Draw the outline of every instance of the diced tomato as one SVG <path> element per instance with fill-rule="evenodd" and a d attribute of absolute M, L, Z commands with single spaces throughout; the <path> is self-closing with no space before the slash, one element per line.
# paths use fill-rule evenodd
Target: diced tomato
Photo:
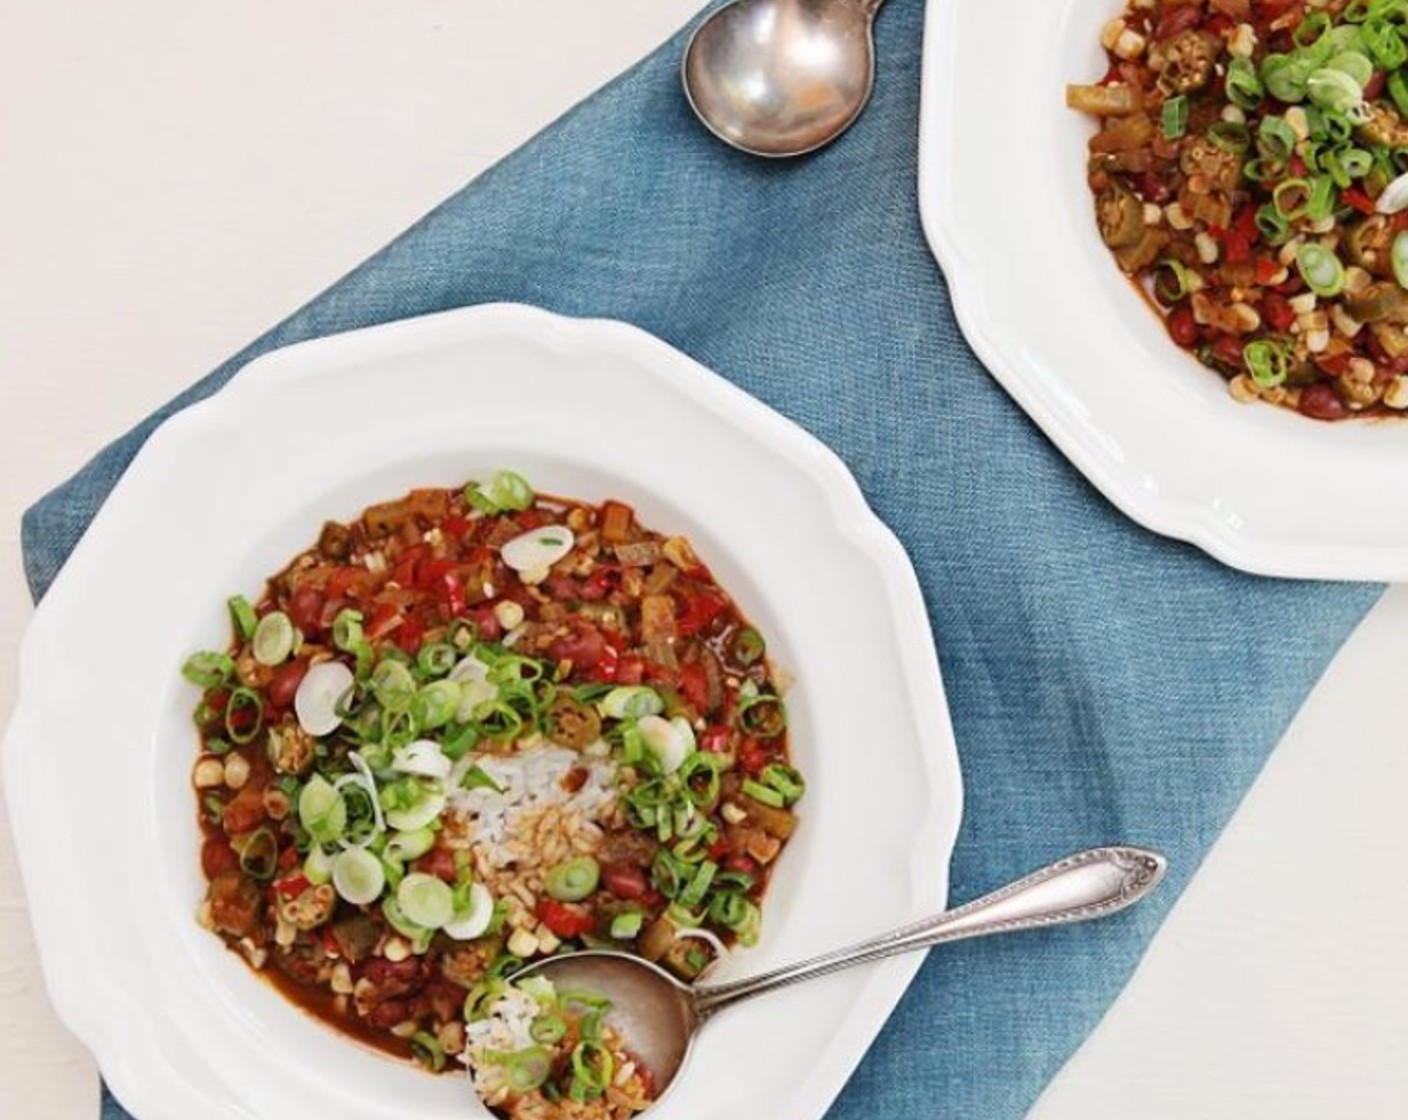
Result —
<path fill-rule="evenodd" d="M 562 903 L 552 899 L 544 899 L 539 902 L 535 913 L 554 935 L 564 940 L 579 937 L 591 931 L 594 924 L 590 911 L 582 907 Z"/>
<path fill-rule="evenodd" d="M 291 596 L 288 615 L 296 627 L 306 635 L 313 635 L 322 629 L 322 616 L 324 597 L 320 591 L 311 587 L 301 587 Z"/>
<path fill-rule="evenodd" d="M 458 882 L 458 873 L 454 853 L 447 849 L 437 847 L 414 861 L 413 866 L 415 870 L 434 876 L 453 886 Z"/>
<path fill-rule="evenodd" d="M 1271 328 L 1278 332 L 1287 332 L 1296 321 L 1297 316 L 1288 299 L 1281 295 L 1272 292 L 1263 299 L 1261 307 L 1262 316 Z"/>
<path fill-rule="evenodd" d="M 395 583 L 404 588 L 414 587 L 416 583 L 418 560 L 415 556 L 407 555 L 400 560 L 390 572 L 389 581 Z"/>
<path fill-rule="evenodd" d="M 1315 363 L 1323 372 L 1332 377 L 1340 377 L 1345 373 L 1352 355 L 1348 352 L 1332 355 L 1316 355 L 1313 359 Z"/>
<path fill-rule="evenodd" d="M 548 519 L 545 513 L 535 508 L 531 508 L 517 514 L 514 519 L 521 532 L 527 532 L 540 527 L 547 523 Z"/>
<path fill-rule="evenodd" d="M 1234 25 L 1232 20 L 1226 15 L 1222 13 L 1217 13 L 1207 20 L 1204 28 L 1209 32 L 1220 36 L 1232 29 Z"/>
<path fill-rule="evenodd" d="M 412 617 L 406 619 L 397 629 L 393 639 L 396 645 L 408 654 L 415 654 L 419 649 L 425 630 L 425 625 L 419 619 Z"/>
<path fill-rule="evenodd" d="M 644 678 L 644 661 L 639 655 L 627 655 L 619 658 L 616 668 L 615 683 L 626 685 L 636 685 L 641 683 Z"/>
<path fill-rule="evenodd" d="M 277 881 L 273 885 L 274 892 L 285 899 L 296 899 L 312 886 L 306 875 L 301 874 L 291 878 Z M 296 849 L 289 849 L 294 851 L 296 856 Z"/>
<path fill-rule="evenodd" d="M 685 611 L 677 618 L 677 631 L 684 636 L 690 636 L 702 630 L 728 607 L 728 602 L 722 593 L 712 588 L 705 587 L 681 593 Z"/>
<path fill-rule="evenodd" d="M 587 673 L 594 680 L 601 683 L 616 683 L 618 679 L 619 654 L 615 648 L 608 644 L 603 651 L 602 656 Z"/>
<path fill-rule="evenodd" d="M 615 897 L 624 900 L 635 900 L 641 898 L 649 889 L 649 883 L 644 869 L 637 865 L 624 862 L 607 863 L 602 869 L 602 882 L 605 889 Z"/>
<path fill-rule="evenodd" d="M 1198 343 L 1199 329 L 1191 309 L 1185 304 L 1174 308 L 1167 320 L 1167 325 L 1171 338 L 1181 347 L 1190 348 Z"/>
<path fill-rule="evenodd" d="M 555 640 L 549 648 L 549 655 L 556 661 L 570 660 L 575 668 L 590 673 L 607 654 L 609 646 L 602 634 L 596 627 L 580 621 L 569 633 Z"/>
<path fill-rule="evenodd" d="M 292 706 L 297 690 L 308 670 L 310 664 L 306 658 L 299 658 L 280 667 L 273 674 L 266 688 L 265 695 L 270 706 L 276 709 L 285 710 Z"/>
<path fill-rule="evenodd" d="M 643 674 L 646 681 L 653 684 L 661 684 L 671 687 L 677 687 L 679 680 L 679 674 L 678 670 L 658 663 L 648 659 L 643 659 Z"/>
<path fill-rule="evenodd" d="M 590 602 L 599 601 L 607 596 L 615 585 L 617 574 L 608 568 L 599 568 L 582 581 L 579 590 L 579 595 L 582 600 Z"/>
<path fill-rule="evenodd" d="M 326 587 L 327 595 L 330 600 L 339 600 L 347 597 L 360 582 L 366 570 L 353 566 L 338 567 L 329 578 Z"/>
<path fill-rule="evenodd" d="M 395 604 L 383 603 L 376 607 L 365 627 L 365 635 L 368 640 L 375 641 L 383 639 L 402 626 L 406 619 L 399 608 Z"/>
<path fill-rule="evenodd" d="M 437 589 L 442 602 L 451 617 L 456 617 L 463 613 L 467 605 L 466 595 L 462 578 L 458 571 L 453 569 L 444 573 L 440 578 L 440 585 Z"/>
<path fill-rule="evenodd" d="M 709 858 L 717 861 L 721 860 L 727 855 L 730 850 L 730 843 L 726 837 L 720 836 L 711 846 L 709 850 Z"/>
<path fill-rule="evenodd" d="M 737 757 L 740 768 L 751 776 L 758 776 L 769 763 L 771 759 L 769 752 L 754 739 L 745 737 L 740 743 L 738 748 Z"/>
<path fill-rule="evenodd" d="M 1258 232 L 1255 222 L 1255 209 L 1249 204 L 1237 214 L 1231 226 L 1222 237 L 1224 255 L 1227 262 L 1232 264 L 1245 262 L 1251 258 L 1252 249 L 1258 237 Z"/>
<path fill-rule="evenodd" d="M 439 591 L 442 585 L 443 577 L 447 574 L 455 571 L 457 564 L 450 560 L 426 559 L 419 562 L 415 570 L 415 585 L 418 589 L 426 591 Z"/>
<path fill-rule="evenodd" d="M 707 679 L 704 668 L 697 664 L 686 664 L 680 668 L 680 689 L 686 700 L 701 713 L 707 709 Z"/>
<path fill-rule="evenodd" d="M 454 514 L 445 519 L 441 526 L 443 533 L 452 539 L 458 541 L 468 533 L 472 526 L 471 522 Z"/>
<path fill-rule="evenodd" d="M 723 860 L 722 867 L 725 871 L 748 875 L 756 877 L 759 872 L 759 866 L 753 859 L 745 855 L 732 855 Z"/>
<path fill-rule="evenodd" d="M 1361 213 L 1367 215 L 1373 215 L 1376 211 L 1376 204 L 1361 187 L 1351 187 L 1341 192 L 1341 200 Z"/>
<path fill-rule="evenodd" d="M 731 734 L 729 727 L 722 725 L 714 725 L 707 728 L 701 735 L 699 740 L 701 749 L 709 753 L 720 754 L 728 754 Z"/>
<path fill-rule="evenodd" d="M 281 852 L 278 861 L 278 865 L 281 870 L 288 871 L 299 865 L 302 857 L 295 846 L 290 845 Z"/>
<path fill-rule="evenodd" d="M 1280 274 L 1282 266 L 1276 260 L 1266 257 L 1257 257 L 1255 263 L 1255 280 L 1258 285 L 1266 286 L 1271 284 L 1276 276 Z"/>
<path fill-rule="evenodd" d="M 238 869 L 240 860 L 230 844 L 221 839 L 212 838 L 205 841 L 201 851 L 201 863 L 203 872 L 208 879 L 213 879 L 223 873 Z"/>

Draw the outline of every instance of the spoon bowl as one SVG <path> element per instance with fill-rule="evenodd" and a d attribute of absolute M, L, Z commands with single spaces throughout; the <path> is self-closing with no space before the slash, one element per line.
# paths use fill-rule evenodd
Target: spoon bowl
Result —
<path fill-rule="evenodd" d="M 735 0 L 708 17 L 692 35 L 683 60 L 683 85 L 693 110 L 711 131 L 730 145 L 752 154 L 775 158 L 802 155 L 833 141 L 853 123 L 868 102 L 874 83 L 873 19 L 882 0 Z"/>
<path fill-rule="evenodd" d="M 1154 852 L 1132 847 L 1110 847 L 1079 852 L 964 906 L 860 944 L 746 979 L 711 985 L 687 986 L 659 966 L 624 952 L 593 950 L 548 958 L 513 975 L 514 982 L 531 975 L 546 977 L 560 991 L 590 992 L 611 1002 L 606 1019 L 651 1076 L 659 1100 L 678 1081 L 700 1027 L 713 1014 L 733 1004 L 796 983 L 869 962 L 954 941 L 1087 921 L 1116 914 L 1146 897 L 1162 880 L 1168 867 L 1165 858 Z"/>

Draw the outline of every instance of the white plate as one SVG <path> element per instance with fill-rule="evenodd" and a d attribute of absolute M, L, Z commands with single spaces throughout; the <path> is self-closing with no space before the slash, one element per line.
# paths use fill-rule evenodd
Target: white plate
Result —
<path fill-rule="evenodd" d="M 298 1120 L 333 1114 L 344 1120 L 460 1120 L 474 1113 L 463 1078 L 436 1079 L 354 1044 L 287 1003 L 193 921 L 202 888 L 189 772 L 196 740 L 189 720 L 195 693 L 178 676 L 186 652 L 223 642 L 227 594 L 258 592 L 260 579 L 314 538 L 325 516 L 348 517 L 419 484 L 453 484 L 501 465 L 518 468 L 546 492 L 632 502 L 650 526 L 683 530 L 771 640 L 771 654 L 798 679 L 790 700 L 798 762 L 811 779 L 802 827 L 783 859 L 767 907 L 763 943 L 729 964 L 729 975 L 805 956 L 942 908 L 962 789 L 926 610 L 903 548 L 869 510 L 841 461 L 798 428 L 663 343 L 622 324 L 564 319 L 528 308 L 492 305 L 294 346 L 254 362 L 221 393 L 163 425 L 134 462 L 44 600 L 22 646 L 20 700 L 5 742 L 6 789 L 45 974 L 61 1018 L 91 1047 L 116 1094 L 142 1120 Z M 708 1027 L 682 1090 L 658 1110 L 659 1120 L 812 1120 L 824 1112 L 894 1006 L 920 962 L 910 958 L 836 977 L 737 1009 Z"/>
<path fill-rule="evenodd" d="M 1063 107 L 1066 82 L 1095 80 L 1106 70 L 1098 39 L 1102 23 L 1122 10 L 1121 0 L 929 0 L 926 24 L 919 195 L 926 232 L 949 282 L 959 323 L 981 360 L 1062 451 L 1122 512 L 1157 532 L 1194 542 L 1227 564 L 1257 573 L 1307 578 L 1408 580 L 1408 519 L 1397 514 L 1408 487 L 1408 424 L 1396 421 L 1323 424 L 1274 407 L 1233 402 L 1222 380 L 1177 348 L 1117 268 L 1098 236 L 1084 174 L 1090 120 Z"/>

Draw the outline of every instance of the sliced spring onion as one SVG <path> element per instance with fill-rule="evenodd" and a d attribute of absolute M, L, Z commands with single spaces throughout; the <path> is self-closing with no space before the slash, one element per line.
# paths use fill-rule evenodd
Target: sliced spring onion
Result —
<path fill-rule="evenodd" d="M 1186 96 L 1175 96 L 1165 102 L 1162 112 L 1162 125 L 1164 138 L 1168 140 L 1176 140 L 1184 136 L 1187 130 L 1189 114 L 1189 104 Z"/>
<path fill-rule="evenodd" d="M 706 860 L 698 865 L 692 878 L 680 893 L 676 900 L 680 906 L 693 907 L 702 903 L 718 870 L 718 866 L 713 860 Z"/>
<path fill-rule="evenodd" d="M 380 795 L 385 821 L 392 828 L 403 831 L 415 831 L 428 826 L 444 811 L 446 798 L 440 783 L 407 777 L 382 788 Z"/>
<path fill-rule="evenodd" d="M 371 682 L 372 693 L 384 709 L 394 712 L 404 710 L 412 701 L 417 691 L 416 681 L 409 668 L 398 660 L 387 658 L 378 663 L 372 673 Z"/>
<path fill-rule="evenodd" d="M 396 892 L 396 900 L 402 912 L 412 922 L 426 929 L 434 930 L 443 927 L 454 918 L 453 892 L 449 885 L 437 877 L 421 872 L 412 872 L 403 879 Z"/>
<path fill-rule="evenodd" d="M 800 799 L 805 792 L 805 781 L 800 773 L 792 767 L 782 763 L 771 763 L 764 768 L 760 776 L 764 784 L 777 791 L 783 797 L 786 804 L 790 806 Z"/>
<path fill-rule="evenodd" d="M 1351 77 L 1361 90 L 1371 79 L 1374 68 L 1373 63 L 1369 57 L 1357 50 L 1350 50 L 1338 54 L 1331 58 L 1327 64 L 1328 69 L 1341 71 Z"/>
<path fill-rule="evenodd" d="M 742 703 L 738 713 L 739 724 L 746 733 L 757 738 L 773 739 L 778 737 L 786 730 L 788 722 L 785 704 L 780 697 L 772 694 L 761 694 Z"/>
<path fill-rule="evenodd" d="M 1247 58 L 1233 58 L 1229 64 L 1225 80 L 1225 90 L 1229 100 L 1235 105 L 1244 110 L 1251 110 L 1257 108 L 1264 98 L 1265 90 L 1257 73 L 1255 65 Z"/>
<path fill-rule="evenodd" d="M 647 716 L 637 720 L 636 727 L 646 748 L 656 757 L 663 772 L 673 774 L 696 749 L 696 744 L 693 729 L 688 720 L 683 717 L 667 720 L 659 716 Z"/>
<path fill-rule="evenodd" d="M 224 717 L 224 725 L 227 736 L 236 744 L 242 745 L 252 742 L 263 728 L 263 702 L 257 693 L 250 689 L 241 687 L 232 691 L 227 702 Z"/>
<path fill-rule="evenodd" d="M 1304 216 L 1308 208 L 1312 185 L 1307 180 L 1300 178 L 1289 178 L 1278 184 L 1273 193 L 1273 205 L 1278 213 L 1289 222 L 1294 221 Z"/>
<path fill-rule="evenodd" d="M 1290 237 L 1290 225 L 1272 204 L 1265 204 L 1257 209 L 1254 216 L 1254 221 L 1258 230 L 1268 243 L 1274 246 L 1283 245 Z"/>
<path fill-rule="evenodd" d="M 664 709 L 664 701 L 655 690 L 646 686 L 620 686 L 613 689 L 600 700 L 599 707 L 602 714 L 610 718 L 618 719 L 639 719 L 646 716 L 659 715 Z"/>
<path fill-rule="evenodd" d="M 539 1088 L 547 1081 L 553 1067 L 553 1058 L 549 1051 L 541 1046 L 534 1046 L 517 1052 L 486 1051 L 486 1059 L 502 1067 L 505 1084 L 515 1093 L 525 1094 Z"/>
<path fill-rule="evenodd" d="M 1392 180 L 1385 188 L 1376 201 L 1376 208 L 1379 214 L 1392 215 L 1408 208 L 1408 174 L 1403 174 Z"/>
<path fill-rule="evenodd" d="M 315 843 L 310 849 L 303 863 L 303 873 L 314 886 L 321 885 L 331 881 L 333 865 L 333 857 L 329 856 L 320 844 Z"/>
<path fill-rule="evenodd" d="M 751 778 L 743 781 L 740 787 L 743 793 L 761 803 L 776 808 L 784 808 L 786 804 L 784 796 L 778 791 Z"/>
<path fill-rule="evenodd" d="M 445 934 L 455 940 L 466 941 L 477 939 L 488 932 L 495 915 L 495 904 L 492 894 L 482 883 L 474 882 L 469 888 L 467 904 L 455 913 L 443 928 Z"/>
<path fill-rule="evenodd" d="M 594 1099 L 602 1095 L 611 1083 L 615 1068 L 615 1062 L 609 1050 L 597 1043 L 584 1040 L 574 1048 L 571 1058 L 572 1076 L 568 1095 L 575 1100 Z"/>
<path fill-rule="evenodd" d="M 302 729 L 311 736 L 325 736 L 336 730 L 344 721 L 339 709 L 344 698 L 354 687 L 355 679 L 352 670 L 339 661 L 323 661 L 309 667 L 296 691 L 294 701 L 295 714 Z"/>
<path fill-rule="evenodd" d="M 448 679 L 460 683 L 468 681 L 487 681 L 490 670 L 490 666 L 473 654 L 464 657 L 449 671 Z"/>
<path fill-rule="evenodd" d="M 241 869 L 252 878 L 262 881 L 271 880 L 277 870 L 279 853 L 277 840 L 273 832 L 265 826 L 257 830 L 240 844 L 239 855 Z"/>
<path fill-rule="evenodd" d="M 520 574 L 546 570 L 569 554 L 576 540 L 571 529 L 564 525 L 547 525 L 521 534 L 505 543 L 500 550 L 504 563 Z"/>
<path fill-rule="evenodd" d="M 427 685 L 418 692 L 412 703 L 412 709 L 422 730 L 432 730 L 443 726 L 456 718 L 463 697 L 462 688 L 458 683 L 447 680 L 437 680 Z"/>
<path fill-rule="evenodd" d="M 1191 288 L 1188 270 L 1182 263 L 1175 259 L 1169 258 L 1160 262 L 1155 273 L 1154 280 L 1155 294 L 1162 303 L 1169 305 L 1179 302 L 1190 294 Z"/>
<path fill-rule="evenodd" d="M 346 802 L 337 789 L 320 774 L 315 774 L 305 785 L 299 796 L 298 805 L 299 822 L 316 843 L 334 843 L 342 837 L 347 825 L 348 812 Z"/>
<path fill-rule="evenodd" d="M 1283 164 L 1289 159 L 1295 148 L 1296 140 L 1295 132 L 1283 118 L 1278 116 L 1267 116 L 1262 119 L 1258 128 L 1257 141 L 1258 149 L 1262 156 L 1271 163 L 1277 165 Z"/>
<path fill-rule="evenodd" d="M 1391 251 L 1391 263 L 1396 281 L 1401 288 L 1408 289 L 1408 231 L 1398 233 L 1393 243 Z"/>
<path fill-rule="evenodd" d="M 364 642 L 363 617 L 362 612 L 348 608 L 340 611 L 334 620 L 332 630 L 333 640 L 336 647 L 346 652 L 354 652 Z"/>
<path fill-rule="evenodd" d="M 559 901 L 576 902 L 589 897 L 596 889 L 600 880 L 600 866 L 596 860 L 588 855 L 566 861 L 551 869 L 545 878 L 545 888 L 548 894 Z"/>
<path fill-rule="evenodd" d="M 409 832 L 397 832 L 388 839 L 382 853 L 385 859 L 406 863 L 419 858 L 431 850 L 435 845 L 436 833 L 430 827 Z"/>
<path fill-rule="evenodd" d="M 761 660 L 766 651 L 766 644 L 762 636 L 757 630 L 750 628 L 743 628 L 734 636 L 732 644 L 732 652 L 735 659 L 742 665 L 750 666 Z"/>
<path fill-rule="evenodd" d="M 392 760 L 392 769 L 402 773 L 442 780 L 449 778 L 453 764 L 443 753 L 439 744 L 430 740 L 417 740 L 395 751 Z"/>
<path fill-rule="evenodd" d="M 369 851 L 359 848 L 350 848 L 339 853 L 332 862 L 332 883 L 339 896 L 353 905 L 369 905 L 379 898 L 386 885 L 385 871 L 381 861 Z"/>
<path fill-rule="evenodd" d="M 1282 343 L 1263 339 L 1248 343 L 1244 348 L 1243 355 L 1244 361 L 1253 380 L 1259 388 L 1272 388 L 1283 383 L 1288 375 L 1290 361 L 1286 346 Z"/>
<path fill-rule="evenodd" d="M 378 833 L 386 831 L 386 822 L 383 815 L 375 779 L 370 766 L 366 760 L 359 752 L 354 750 L 348 753 L 348 761 L 351 762 L 361 780 L 362 785 L 369 795 L 372 805 L 376 830 Z"/>
<path fill-rule="evenodd" d="M 251 650 L 256 661 L 265 666 L 276 666 L 284 662 L 293 652 L 296 639 L 296 630 L 289 616 L 281 611 L 274 611 L 259 620 L 252 639 Z"/>
<path fill-rule="evenodd" d="M 1316 242 L 1309 242 L 1301 247 L 1296 258 L 1297 268 L 1308 287 L 1321 297 L 1333 297 L 1343 290 L 1345 279 L 1345 269 L 1333 251 Z"/>
<path fill-rule="evenodd" d="M 1247 125 L 1240 122 L 1218 121 L 1209 126 L 1207 133 L 1208 139 L 1223 150 L 1238 154 L 1246 152 L 1251 146 L 1251 132 Z"/>
<path fill-rule="evenodd" d="M 244 596 L 236 595 L 227 600 L 227 604 L 232 621 L 241 640 L 247 641 L 252 638 L 258 623 L 257 616 L 252 606 Z"/>
<path fill-rule="evenodd" d="M 1311 72 L 1306 82 L 1306 94 L 1314 104 L 1330 111 L 1352 114 L 1359 110 L 1363 104 L 1363 83 L 1344 69 L 1325 67 Z"/>
<path fill-rule="evenodd" d="M 531 1023 L 529 1031 L 531 1038 L 536 1042 L 546 1045 L 550 1045 L 559 1041 L 566 1035 L 568 1028 L 567 1023 L 560 1016 L 552 1015 L 540 1015 Z"/>
<path fill-rule="evenodd" d="M 235 669 L 234 661 L 226 654 L 214 651 L 202 651 L 191 655 L 184 663 L 181 671 L 184 678 L 193 685 L 203 689 L 215 688 L 227 683 Z"/>
<path fill-rule="evenodd" d="M 613 918 L 610 928 L 610 934 L 613 939 L 622 940 L 628 940 L 633 939 L 639 935 L 643 926 L 645 916 L 639 911 L 631 910 L 618 914 Z"/>
<path fill-rule="evenodd" d="M 486 485 L 471 483 L 466 486 L 465 493 L 466 499 L 472 507 L 484 513 L 494 514 L 505 511 L 524 511 L 531 507 L 535 499 L 534 492 L 528 481 L 514 471 L 498 470 Z"/>
<path fill-rule="evenodd" d="M 446 1056 L 436 1036 L 422 1029 L 411 1036 L 410 1045 L 413 1057 L 432 1072 L 439 1073 L 446 1067 Z"/>
<path fill-rule="evenodd" d="M 416 655 L 416 666 L 426 676 L 443 677 L 455 667 L 458 655 L 453 645 L 443 642 L 424 645 Z"/>
<path fill-rule="evenodd" d="M 395 895 L 389 895 L 381 901 L 382 913 L 391 927 L 411 941 L 415 952 L 424 954 L 433 939 L 435 931 L 422 926 L 409 918 L 400 906 Z"/>

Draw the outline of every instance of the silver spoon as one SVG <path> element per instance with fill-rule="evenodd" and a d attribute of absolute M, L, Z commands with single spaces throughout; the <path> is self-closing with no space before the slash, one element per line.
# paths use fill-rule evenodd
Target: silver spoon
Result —
<path fill-rule="evenodd" d="M 954 941 L 1085 921 L 1114 914 L 1145 898 L 1163 879 L 1168 864 L 1160 854 L 1132 847 L 1110 847 L 1077 853 L 962 907 L 848 948 L 749 978 L 716 985 L 688 987 L 657 966 L 628 954 L 608 951 L 587 951 L 547 959 L 518 973 L 515 980 L 534 974 L 548 977 L 558 989 L 588 992 L 608 998 L 613 1006 L 606 1019 L 650 1073 L 659 1098 L 674 1084 L 700 1027 L 717 1012 L 742 1000 L 857 965 Z"/>
<path fill-rule="evenodd" d="M 834 140 L 852 124 L 868 102 L 874 84 L 873 20 L 883 0 L 735 0 L 708 17 L 692 35 L 683 60 L 683 84 L 691 106 L 704 124 L 721 139 L 745 152 L 768 157 L 796 156 L 813 151 Z"/>

